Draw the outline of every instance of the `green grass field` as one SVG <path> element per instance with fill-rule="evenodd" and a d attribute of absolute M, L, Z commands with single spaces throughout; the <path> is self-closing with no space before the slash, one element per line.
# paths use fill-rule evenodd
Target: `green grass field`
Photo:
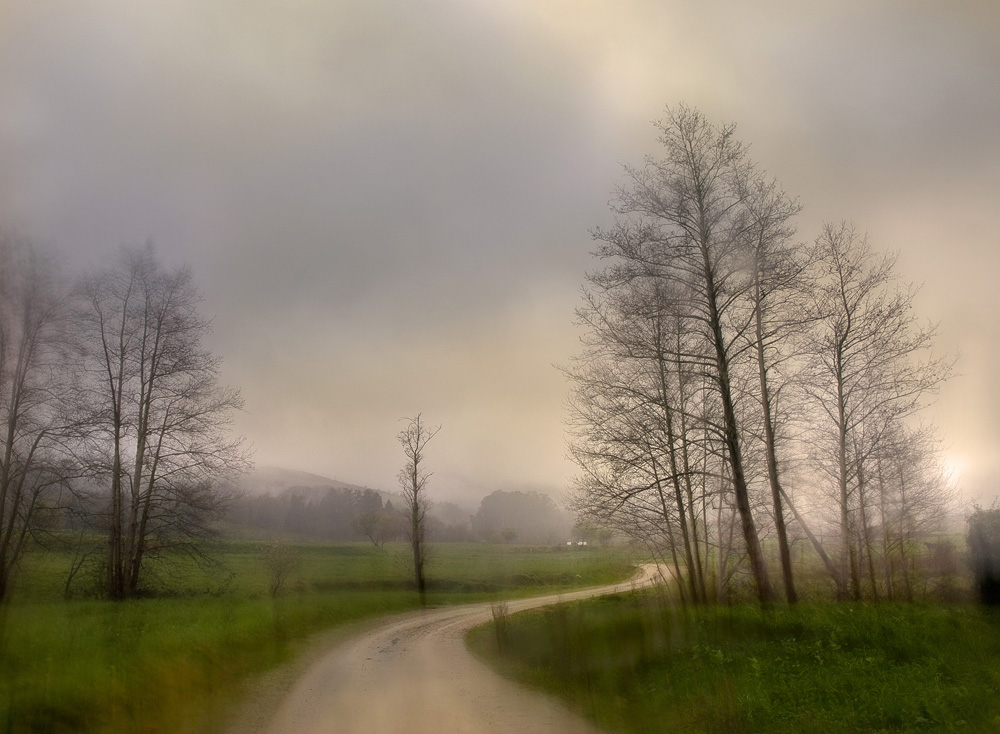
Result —
<path fill-rule="evenodd" d="M 577 709 L 611 730 L 629 732 L 808 733 L 875 732 L 1000 732 L 1000 613 L 972 605 L 892 604 L 820 604 L 762 610 L 759 606 L 716 607 L 680 612 L 654 591 L 613 596 L 509 617 L 501 651 L 492 625 L 472 631 L 471 647 L 509 676 L 564 697 Z"/>
<path fill-rule="evenodd" d="M 45 551 L 27 555 L 11 600 L 0 608 L 0 732 L 147 732 L 200 731 L 214 727 L 226 706 L 238 698 L 250 676 L 294 658 L 311 634 L 356 620 L 417 608 L 421 603 L 410 582 L 406 546 L 399 544 L 380 549 L 364 544 L 288 544 L 299 563 L 275 598 L 268 594 L 270 577 L 261 560 L 260 544 L 242 541 L 219 544 L 209 566 L 178 558 L 152 567 L 150 596 L 118 603 L 88 599 L 85 592 L 94 585 L 85 577 L 75 585 L 79 598 L 62 600 L 63 586 L 71 556 Z M 472 544 L 441 544 L 430 547 L 428 604 L 447 604 L 535 594 L 617 581 L 627 576 L 631 565 L 623 554 L 597 549 L 562 549 Z"/>

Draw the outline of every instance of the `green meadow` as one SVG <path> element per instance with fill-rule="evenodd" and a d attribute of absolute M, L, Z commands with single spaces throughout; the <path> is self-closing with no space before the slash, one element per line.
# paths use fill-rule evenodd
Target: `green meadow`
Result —
<path fill-rule="evenodd" d="M 500 633 L 493 624 L 473 630 L 468 639 L 473 649 L 506 675 L 564 698 L 571 706 L 612 731 L 631 732 L 783 733 L 912 732 L 1000 732 L 1000 612 L 970 604 L 909 604 L 825 603 L 765 609 L 753 604 L 680 610 L 655 590 L 616 595 L 514 615 L 502 621 Z"/>
<path fill-rule="evenodd" d="M 264 562 L 263 544 L 231 540 L 210 550 L 209 563 L 170 557 L 150 567 L 147 596 L 122 602 L 95 600 L 89 592 L 96 585 L 84 569 L 74 581 L 69 599 L 63 597 L 71 555 L 36 550 L 26 555 L 12 599 L 0 608 L 0 732 L 168 732 L 217 730 L 255 675 L 290 661 L 305 650 L 314 634 L 359 620 L 418 608 L 421 602 L 411 583 L 407 545 L 392 543 L 381 549 L 365 544 L 288 543 L 282 550 L 293 562 L 280 592 L 270 595 L 272 576 Z M 619 581 L 631 572 L 630 560 L 621 553 L 597 549 L 503 546 L 479 544 L 442 544 L 430 546 L 428 605 L 439 605 L 532 595 Z"/>

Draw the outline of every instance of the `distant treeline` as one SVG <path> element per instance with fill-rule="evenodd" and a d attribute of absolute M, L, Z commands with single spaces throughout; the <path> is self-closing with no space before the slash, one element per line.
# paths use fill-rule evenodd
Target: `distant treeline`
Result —
<path fill-rule="evenodd" d="M 277 494 L 246 495 L 235 500 L 226 515 L 227 524 L 234 533 L 291 536 L 327 540 L 364 540 L 364 535 L 359 528 L 359 519 L 369 513 L 381 513 L 386 510 L 379 492 L 368 489 L 344 489 L 330 486 L 326 488 L 308 487 L 291 487 Z"/>
<path fill-rule="evenodd" d="M 380 546 L 385 542 L 405 539 L 408 526 L 402 501 L 394 502 L 374 489 L 330 487 L 291 487 L 274 493 L 246 494 L 234 500 L 226 513 L 225 526 L 227 534 L 243 537 L 285 537 L 331 541 L 370 541 Z M 570 538 L 573 523 L 570 515 L 558 507 L 548 496 L 533 492 L 497 490 L 483 499 L 477 512 L 470 514 L 451 502 L 433 503 L 428 515 L 427 533 L 432 542 L 461 542 L 476 541 L 539 544 L 560 543 Z"/>

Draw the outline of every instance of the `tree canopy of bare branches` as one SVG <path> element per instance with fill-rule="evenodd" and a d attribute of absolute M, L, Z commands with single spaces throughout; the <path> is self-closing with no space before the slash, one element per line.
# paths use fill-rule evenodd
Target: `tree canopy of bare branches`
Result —
<path fill-rule="evenodd" d="M 760 602 L 775 598 L 762 540 L 773 532 L 785 597 L 792 604 L 798 597 L 792 571 L 789 523 L 810 540 L 843 597 L 848 584 L 859 595 L 858 554 L 866 556 L 873 597 L 892 579 L 876 583 L 876 563 L 901 565 L 906 546 L 899 534 L 912 525 L 916 503 L 906 511 L 894 509 L 904 495 L 916 499 L 916 486 L 937 486 L 936 496 L 944 502 L 948 489 L 936 482 L 888 478 L 900 452 L 900 437 L 919 435 L 910 420 L 948 374 L 950 362 L 930 356 L 934 328 L 920 325 L 912 314 L 914 289 L 896 286 L 892 257 L 877 257 L 850 226 L 827 226 L 813 248 L 797 242 L 794 221 L 800 205 L 757 167 L 730 125 L 713 125 L 699 111 L 680 105 L 656 123 L 662 155 L 648 157 L 642 167 L 628 167 L 613 200 L 614 225 L 594 232 L 602 268 L 589 274 L 576 319 L 583 330 L 583 351 L 565 373 L 573 384 L 569 415 L 571 454 L 579 467 L 575 504 L 586 516 L 653 544 L 683 579 L 681 598 L 699 602 L 722 597 L 739 568 L 746 568 Z M 836 477 L 841 553 L 838 567 L 793 501 L 787 484 L 808 474 Z M 924 444 L 928 460 L 912 464 L 934 476 L 931 444 Z M 806 481 L 806 493 L 819 483 Z"/>

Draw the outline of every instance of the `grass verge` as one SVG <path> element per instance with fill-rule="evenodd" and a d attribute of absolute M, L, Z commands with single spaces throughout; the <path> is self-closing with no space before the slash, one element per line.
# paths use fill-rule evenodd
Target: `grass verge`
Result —
<path fill-rule="evenodd" d="M 359 592 L 347 596 L 327 593 L 272 599 L 195 598 L 143 599 L 115 603 L 95 601 L 11 605 L 6 609 L 0 651 L 5 673 L 0 674 L 0 732 L 150 732 L 180 730 L 219 713 L 221 704 L 238 694 L 241 681 L 250 675 L 287 660 L 296 650 L 295 642 L 316 631 L 377 614 L 386 614 L 418 606 L 411 593 L 399 592 Z"/>
<path fill-rule="evenodd" d="M 1000 732 L 1000 614 L 973 606 L 826 604 L 765 610 L 752 606 L 706 608 L 681 612 L 666 604 L 654 591 L 613 596 L 516 615 L 504 620 L 507 632 L 499 637 L 493 624 L 472 631 L 469 645 L 506 675 L 564 697 L 571 705 L 609 729 L 628 732 L 798 732 L 830 734 L 841 732 Z"/>

